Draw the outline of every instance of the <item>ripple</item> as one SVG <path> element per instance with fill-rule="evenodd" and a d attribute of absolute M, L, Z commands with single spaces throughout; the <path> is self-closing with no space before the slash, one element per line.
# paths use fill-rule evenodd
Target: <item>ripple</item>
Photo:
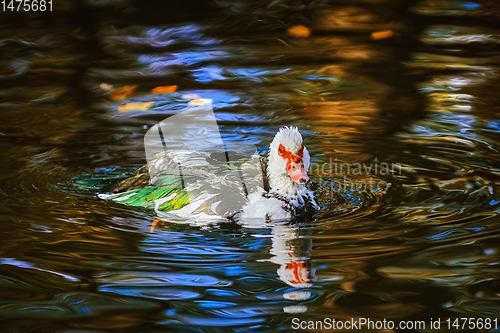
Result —
<path fill-rule="evenodd" d="M 133 283 L 131 287 L 108 285 L 100 286 L 98 290 L 102 292 L 110 292 L 126 296 L 140 297 L 161 300 L 183 300 L 199 298 L 200 294 L 192 291 L 163 287 L 149 287 L 135 286 Z"/>
<path fill-rule="evenodd" d="M 116 273 L 103 273 L 98 274 L 96 277 L 96 281 L 102 284 L 110 284 L 115 287 L 120 286 L 128 286 L 145 287 L 158 285 L 167 286 L 193 286 L 202 287 L 225 286 L 229 286 L 233 283 L 231 281 L 219 279 L 215 277 L 207 275 L 200 275 L 176 273 L 140 272 Z M 108 287 L 109 286 L 104 285 L 103 288 Z"/>
<path fill-rule="evenodd" d="M 262 318 L 252 318 L 248 319 L 242 318 L 224 318 L 202 317 L 182 315 L 179 315 L 175 318 L 186 324 L 191 325 L 206 327 L 226 327 L 247 325 L 261 323 L 266 320 Z"/>
<path fill-rule="evenodd" d="M 0 304 L 0 312 L 1 316 L 32 318 L 58 318 L 87 317 L 105 310 L 129 310 L 145 308 L 154 308 L 158 306 L 154 303 L 132 298 L 117 298 L 89 293 L 67 293 L 56 294 L 51 300 L 43 301 L 34 301 L 32 300 L 7 304 Z"/>

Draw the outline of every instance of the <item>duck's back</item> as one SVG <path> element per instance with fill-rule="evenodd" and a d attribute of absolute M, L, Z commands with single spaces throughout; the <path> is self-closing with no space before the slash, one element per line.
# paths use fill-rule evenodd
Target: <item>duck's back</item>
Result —
<path fill-rule="evenodd" d="M 241 211 L 248 202 L 248 195 L 257 192 L 262 192 L 265 185 L 260 157 L 245 154 L 229 152 L 222 153 L 200 152 L 173 151 L 163 154 L 159 154 L 156 158 L 140 169 L 131 177 L 122 181 L 115 189 L 115 194 L 101 195 L 101 197 L 129 205 L 155 209 L 159 214 L 194 219 L 228 218 Z M 149 177 L 149 182 L 145 185 L 145 179 Z"/>

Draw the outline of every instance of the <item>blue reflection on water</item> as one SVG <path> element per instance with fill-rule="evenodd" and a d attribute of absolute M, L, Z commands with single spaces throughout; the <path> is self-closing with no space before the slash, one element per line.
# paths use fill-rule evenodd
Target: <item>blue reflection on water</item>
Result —
<path fill-rule="evenodd" d="M 490 121 L 488 122 L 487 122 L 485 127 L 490 130 L 498 132 L 500 132 L 500 121 Z"/>
<path fill-rule="evenodd" d="M 121 286 L 105 285 L 98 288 L 99 291 L 104 292 L 109 292 L 121 295 L 128 296 L 137 297 L 141 297 L 160 300 L 181 300 L 194 299 L 200 297 L 199 293 L 193 291 L 167 287 L 149 287 L 127 286 Z"/>
<path fill-rule="evenodd" d="M 0 258 L 0 264 L 9 265 L 25 268 L 38 270 L 39 271 L 46 272 L 60 276 L 71 281 L 78 282 L 81 280 L 77 278 L 69 275 L 54 271 L 50 270 L 43 269 L 36 267 L 29 263 L 24 261 L 20 261 L 12 258 Z"/>
<path fill-rule="evenodd" d="M 463 228 L 466 230 L 470 230 L 476 232 L 480 232 L 478 231 L 484 230 L 484 227 L 477 227 L 475 228 Z"/>
<path fill-rule="evenodd" d="M 193 302 L 199 307 L 204 308 L 222 308 L 234 306 L 238 305 L 238 303 L 228 302 L 216 301 L 212 301 L 205 300 L 201 301 L 197 301 Z"/>
<path fill-rule="evenodd" d="M 239 297 L 241 296 L 240 293 L 239 293 L 235 291 L 219 289 L 206 289 L 205 292 L 207 294 L 215 296 L 228 297 Z"/>
<path fill-rule="evenodd" d="M 447 230 L 443 232 L 433 235 L 429 237 L 427 237 L 431 240 L 440 240 L 445 239 L 456 231 L 458 230 L 456 229 L 450 229 L 452 230 Z"/>
<path fill-rule="evenodd" d="M 266 75 L 275 74 L 281 74 L 286 72 L 290 70 L 290 68 L 271 69 L 253 68 L 235 68 L 231 69 L 226 70 L 235 76 L 247 78 L 260 78 Z"/>
<path fill-rule="evenodd" d="M 476 9 L 481 7 L 481 5 L 476 3 L 471 2 L 467 2 L 465 3 L 459 3 L 457 4 L 459 8 L 460 7 L 466 9 Z"/>
<path fill-rule="evenodd" d="M 181 66 L 190 66 L 210 61 L 220 61 L 229 60 L 235 56 L 231 53 L 223 50 L 204 50 L 200 51 L 187 51 L 176 53 L 167 53 L 160 55 L 139 55 L 137 59 L 138 63 L 146 65 L 153 68 L 163 68 L 174 65 Z"/>
<path fill-rule="evenodd" d="M 213 81 L 224 80 L 228 78 L 226 77 L 222 74 L 221 69 L 219 66 L 207 66 L 202 68 L 198 69 L 192 71 L 192 75 L 195 79 L 197 81 L 201 83 L 208 83 Z"/>
<path fill-rule="evenodd" d="M 217 112 L 216 117 L 217 121 L 224 121 L 245 122 L 249 123 L 253 122 L 264 122 L 267 120 L 265 117 L 249 114 L 239 114 L 224 112 Z"/>

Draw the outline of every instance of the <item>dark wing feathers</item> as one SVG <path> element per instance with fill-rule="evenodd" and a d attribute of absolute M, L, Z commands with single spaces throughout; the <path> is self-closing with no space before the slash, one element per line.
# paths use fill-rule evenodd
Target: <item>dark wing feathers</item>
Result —
<path fill-rule="evenodd" d="M 154 208 L 156 200 L 172 196 L 171 198 L 157 205 L 157 209 L 164 212 L 180 209 L 189 203 L 195 197 L 202 194 L 210 194 L 209 199 L 201 203 L 194 212 L 229 217 L 239 212 L 246 202 L 246 194 L 256 190 L 260 186 L 268 187 L 267 179 L 265 179 L 265 160 L 263 164 L 258 158 L 246 154 L 231 152 L 218 152 L 214 153 L 202 152 L 193 153 L 181 152 L 171 152 L 161 155 L 140 168 L 130 177 L 118 183 L 107 198 L 127 205 Z M 179 175 L 179 160 L 182 164 L 182 179 Z"/>

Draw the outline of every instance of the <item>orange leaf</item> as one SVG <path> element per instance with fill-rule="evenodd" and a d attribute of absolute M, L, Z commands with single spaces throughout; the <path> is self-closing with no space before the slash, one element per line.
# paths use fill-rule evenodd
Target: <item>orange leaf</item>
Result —
<path fill-rule="evenodd" d="M 391 30 L 386 30 L 382 31 L 374 32 L 371 34 L 371 38 L 375 40 L 384 39 L 392 37 L 394 34 L 395 33 Z"/>
<path fill-rule="evenodd" d="M 154 102 L 148 102 L 146 103 L 131 103 L 119 106 L 119 111 L 142 110 L 145 110 L 150 108 L 150 107 L 154 105 Z"/>
<path fill-rule="evenodd" d="M 289 28 L 287 31 L 289 35 L 300 37 L 307 37 L 311 34 L 311 30 L 308 28 L 302 25 L 299 25 Z"/>
<path fill-rule="evenodd" d="M 133 93 L 136 88 L 136 86 L 123 86 L 116 89 L 109 94 L 110 98 L 114 100 L 121 100 L 125 98 L 129 95 Z"/>
<path fill-rule="evenodd" d="M 175 92 L 177 89 L 178 88 L 177 85 L 174 85 L 170 86 L 159 86 L 151 90 L 151 92 L 156 94 L 169 93 Z"/>

